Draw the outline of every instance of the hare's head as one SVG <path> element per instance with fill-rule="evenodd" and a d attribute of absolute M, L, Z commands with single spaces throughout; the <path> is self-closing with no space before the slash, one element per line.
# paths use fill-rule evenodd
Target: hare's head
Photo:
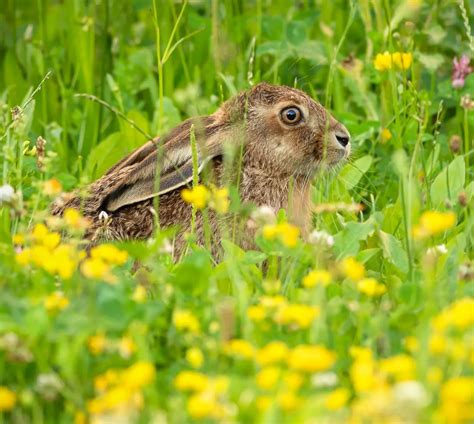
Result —
<path fill-rule="evenodd" d="M 276 86 L 265 83 L 260 83 L 248 91 L 229 101 L 217 112 L 217 117 L 221 114 L 226 115 L 235 121 L 243 121 L 246 135 L 246 160 L 249 165 L 263 168 L 278 175 L 284 174 L 305 175 L 313 173 L 319 165 L 327 165 L 332 166 L 349 156 L 350 152 L 350 135 L 347 129 L 330 115 L 322 105 L 300 90 L 283 86 Z"/>

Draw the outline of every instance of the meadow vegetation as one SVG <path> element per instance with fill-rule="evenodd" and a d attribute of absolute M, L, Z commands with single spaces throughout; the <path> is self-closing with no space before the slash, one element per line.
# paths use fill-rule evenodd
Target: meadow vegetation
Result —
<path fill-rule="evenodd" d="M 0 18 L 0 423 L 92 422 L 180 422 L 459 423 L 474 421 L 473 174 L 474 97 L 472 0 L 245 1 L 97 0 L 2 0 Z M 352 134 L 353 157 L 336 172 L 319 173 L 312 184 L 313 230 L 307 239 L 286 219 L 287 212 L 242 208 L 235 188 L 196 186 L 182 195 L 200 213 L 210 208 L 222 215 L 249 213 L 248 225 L 257 230 L 255 250 L 242 251 L 230 237 L 222 241 L 223 255 L 219 262 L 190 235 L 187 255 L 174 262 L 172 252 L 173 229 L 160 229 L 151 240 L 100 244 L 89 250 L 81 237 L 88 224 L 78 211 L 68 209 L 62 218 L 50 216 L 50 204 L 58 195 L 87 185 L 126 154 L 152 136 L 165 133 L 186 118 L 212 113 L 224 100 L 261 81 L 296 86 L 322 103 Z"/>

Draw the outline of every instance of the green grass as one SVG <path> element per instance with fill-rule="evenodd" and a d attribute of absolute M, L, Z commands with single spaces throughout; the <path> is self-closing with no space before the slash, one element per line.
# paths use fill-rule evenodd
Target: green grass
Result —
<path fill-rule="evenodd" d="M 116 386 L 126 393 L 127 402 L 114 391 L 119 408 L 109 399 L 109 414 L 124 413 L 133 421 L 148 422 L 166 417 L 169 422 L 188 422 L 201 413 L 205 420 L 253 422 L 387 422 L 468 422 L 473 400 L 473 235 L 473 156 L 474 111 L 461 105 L 464 96 L 474 92 L 474 74 L 467 77 L 463 88 L 451 87 L 452 60 L 464 54 L 472 57 L 472 1 L 257 1 L 214 0 L 183 3 L 169 0 L 93 1 L 4 0 L 0 9 L 0 140 L 1 186 L 8 184 L 15 189 L 15 197 L 0 207 L 0 422 L 67 422 L 98 417 L 89 401 L 100 396 L 93 380 L 108 369 L 124 369 L 145 360 L 157 370 L 153 382 L 149 368 L 135 369 L 132 379 L 120 373 Z M 336 174 L 317 176 L 312 187 L 314 228 L 334 236 L 334 246 L 326 247 L 299 239 L 294 248 L 257 235 L 258 250 L 245 252 L 227 240 L 223 242 L 225 256 L 216 264 L 207 249 L 190 244 L 189 255 L 176 264 L 164 247 L 170 230 L 159 231 L 151 241 L 118 245 L 129 254 L 125 264 L 108 264 L 116 284 L 107 284 L 108 275 L 96 278 L 81 265 L 67 279 L 56 274 L 42 250 L 28 266 L 17 260 L 21 244 L 11 236 L 24 235 L 26 249 L 39 243 L 32 232 L 37 223 L 46 223 L 50 231 L 67 225 L 50 219 L 48 206 L 55 196 L 44 189 L 55 178 L 67 192 L 95 180 L 111 165 L 153 135 L 163 134 L 188 117 L 211 114 L 226 98 L 261 81 L 299 87 L 318 100 L 352 132 L 353 158 Z M 190 394 L 172 384 L 178 374 L 197 365 L 195 347 L 205 355 L 199 371 L 209 377 L 227 377 L 228 386 L 206 382 Z M 412 235 L 425 211 L 453 212 L 455 223 L 420 240 Z M 364 265 L 366 277 L 375 278 L 386 292 L 372 297 L 360 292 L 357 278 L 344 272 L 343 261 L 351 256 Z M 409 70 L 376 71 L 373 58 L 383 51 L 412 53 L 414 61 Z M 266 367 L 254 352 L 277 339 L 289 349 L 266 375 L 255 376 Z M 323 346 L 336 356 L 333 364 L 324 365 L 324 353 L 314 351 L 310 359 L 298 360 L 298 344 Z M 313 269 L 330 271 L 332 282 L 325 287 L 306 288 L 303 279 Z M 286 307 L 267 307 L 263 322 L 247 315 L 281 294 Z M 82 250 L 81 230 L 70 230 L 61 243 Z M 340 409 L 334 410 L 326 404 L 329 392 L 342 388 Z M 16 405 L 10 410 L 3 386 L 16 393 Z M 176 319 L 181 310 L 193 311 L 182 329 Z M 64 309 L 51 294 L 60 290 L 70 302 Z M 94 347 L 92 336 L 104 336 L 105 348 Z M 367 347 L 372 354 L 354 354 L 353 346 Z M 36 145 L 39 136 L 46 140 L 44 157 Z M 300 387 L 287 382 L 298 374 L 303 378 Z M 315 319 L 301 304 L 319 309 Z M 380 134 L 385 127 L 393 137 L 385 142 Z M 135 272 L 134 261 L 138 260 L 146 267 Z M 136 290 L 137 286 L 147 288 L 144 299 Z M 446 246 L 435 254 L 427 250 L 440 245 Z M 135 345 L 129 353 L 123 345 L 130 341 Z M 330 384 L 321 386 L 321 371 Z M 243 339 L 242 344 L 229 344 L 230 339 Z M 295 313 L 289 325 L 283 317 Z M 306 364 L 320 364 L 320 372 Z"/>

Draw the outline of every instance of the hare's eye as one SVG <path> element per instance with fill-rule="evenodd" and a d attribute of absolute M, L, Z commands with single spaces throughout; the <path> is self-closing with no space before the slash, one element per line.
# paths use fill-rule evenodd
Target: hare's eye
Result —
<path fill-rule="evenodd" d="M 281 117 L 284 123 L 289 125 L 293 125 L 296 124 L 301 121 L 301 120 L 303 116 L 299 108 L 295 107 L 287 107 L 281 111 Z"/>

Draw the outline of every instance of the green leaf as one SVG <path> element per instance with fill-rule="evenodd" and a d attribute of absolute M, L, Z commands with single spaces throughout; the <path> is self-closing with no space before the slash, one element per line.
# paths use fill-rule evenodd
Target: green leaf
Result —
<path fill-rule="evenodd" d="M 399 269 L 403 273 L 408 273 L 408 257 L 405 251 L 402 246 L 401 242 L 392 235 L 388 233 L 381 231 L 377 231 L 380 239 L 383 252 L 385 258 Z"/>
<path fill-rule="evenodd" d="M 373 161 L 372 156 L 366 155 L 350 164 L 347 164 L 343 169 L 340 174 L 340 178 L 345 184 L 347 190 L 353 189 L 359 182 L 362 177 L 369 169 Z"/>
<path fill-rule="evenodd" d="M 338 259 L 342 258 L 349 255 L 353 256 L 358 253 L 360 246 L 360 241 L 366 240 L 369 235 L 373 233 L 374 229 L 374 226 L 372 222 L 366 222 L 362 223 L 356 222 L 349 222 L 342 231 L 335 236 L 335 244 L 334 248 L 337 254 Z"/>
<path fill-rule="evenodd" d="M 459 192 L 463 189 L 465 180 L 465 164 L 463 156 L 459 156 L 452 161 L 449 166 L 441 171 L 432 183 L 430 192 L 432 204 L 436 206 L 448 199 L 452 200 L 456 199 Z"/>

